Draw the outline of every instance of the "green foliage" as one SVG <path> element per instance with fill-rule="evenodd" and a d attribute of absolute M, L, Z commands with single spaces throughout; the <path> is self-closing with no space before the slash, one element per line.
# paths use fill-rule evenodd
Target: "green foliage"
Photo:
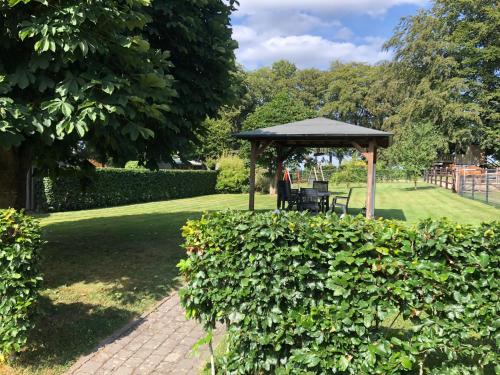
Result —
<path fill-rule="evenodd" d="M 327 74 L 329 83 L 324 95 L 324 104 L 320 112 L 330 118 L 372 128 L 381 128 L 386 117 L 394 113 L 401 91 L 392 78 L 390 68 L 386 65 L 371 66 L 359 63 L 346 64 L 335 61 Z"/>
<path fill-rule="evenodd" d="M 267 194 L 270 192 L 270 188 L 274 183 L 274 176 L 270 176 L 266 170 L 262 168 L 257 168 L 256 171 L 255 183 L 255 187 L 256 191 Z"/>
<path fill-rule="evenodd" d="M 189 221 L 183 229 L 188 257 L 177 265 L 187 281 L 180 293 L 182 303 L 189 317 L 197 319 L 209 330 L 218 322 L 228 323 L 228 351 L 220 358 L 224 373 L 250 374 L 263 373 L 290 374 L 398 374 L 418 371 L 420 363 L 425 373 L 438 374 L 460 373 L 471 374 L 491 369 L 500 359 L 495 349 L 496 327 L 500 310 L 498 276 L 500 236 L 500 222 L 475 226 L 460 226 L 445 220 L 425 220 L 413 228 L 388 220 L 367 220 L 362 217 L 340 219 L 333 215 L 310 215 L 296 212 L 258 213 L 225 211 L 209 214 L 196 221 Z M 393 322 L 402 318 L 409 330 L 396 329 Z"/>
<path fill-rule="evenodd" d="M 140 165 L 138 161 L 129 161 L 125 164 L 124 168 L 127 169 L 145 169 L 144 167 Z"/>
<path fill-rule="evenodd" d="M 183 153 L 191 146 L 187 143 L 195 138 L 203 142 L 203 122 L 207 117 L 216 118 L 219 110 L 222 106 L 233 102 L 239 94 L 238 89 L 233 83 L 237 81 L 234 51 L 238 45 L 232 38 L 232 31 L 230 18 L 231 12 L 235 10 L 234 0 L 225 1 L 219 0 L 152 0 L 150 7 L 145 8 L 152 21 L 146 28 L 146 34 L 152 48 L 168 52 L 173 65 L 170 71 L 174 78 L 173 87 L 177 94 L 172 99 L 171 109 L 166 117 L 176 135 L 166 136 L 163 141 L 168 147 L 174 141 L 176 151 Z"/>
<path fill-rule="evenodd" d="M 84 181 L 77 174 L 65 175 L 56 178 L 44 177 L 37 186 L 37 198 L 41 209 L 52 211 L 78 210 L 99 207 L 108 207 L 134 203 L 156 201 L 197 196 L 215 193 L 217 175 L 216 171 L 168 170 L 153 171 L 137 169 L 126 169 L 105 168 L 97 170 Z"/>
<path fill-rule="evenodd" d="M 308 108 L 302 103 L 291 95 L 285 92 L 281 92 L 274 97 L 271 101 L 257 108 L 253 113 L 248 116 L 243 125 L 243 130 L 249 130 L 283 124 L 315 117 L 318 114 L 313 110 Z M 266 168 L 271 172 L 275 169 L 276 153 L 274 149 L 270 148 L 262 153 L 259 157 L 258 162 L 262 167 Z M 296 159 L 301 162 L 306 151 L 302 149 L 298 149 L 288 158 L 292 160 Z M 249 160 L 250 149 L 249 141 L 242 142 L 241 153 Z"/>
<path fill-rule="evenodd" d="M 359 183 L 365 183 L 367 179 L 367 165 L 365 161 L 357 159 L 352 159 L 345 162 L 331 175 L 330 182 L 334 185 L 341 185 L 345 184 L 349 188 L 352 184 Z"/>
<path fill-rule="evenodd" d="M 471 143 L 480 143 L 489 154 L 500 155 L 499 98 L 500 93 L 498 69 L 500 65 L 500 58 L 498 40 L 500 40 L 500 21 L 498 5 L 494 0 L 477 1 L 471 0 L 435 0 L 431 9 L 403 19 L 391 40 L 387 43 L 386 47 L 393 50 L 395 55 L 395 70 L 407 89 L 408 97 L 402 104 L 397 114 L 389 122 L 393 124 L 401 124 L 407 122 L 431 122 L 446 135 L 451 145 L 459 151 L 465 151 L 466 146 Z"/>
<path fill-rule="evenodd" d="M 447 145 L 447 141 L 435 128 L 432 124 L 428 123 L 422 124 L 408 124 L 401 129 L 396 135 L 396 140 L 394 145 L 389 150 L 390 157 L 394 163 L 401 165 L 407 174 L 407 176 L 413 180 L 416 188 L 417 180 L 421 177 L 424 171 L 432 166 L 432 164 L 436 159 L 439 152 L 446 150 Z"/>
<path fill-rule="evenodd" d="M 235 42 L 231 39 L 230 14 L 233 9 L 233 1 L 209 0 L 152 0 L 118 0 L 82 2 L 62 1 L 27 1 L 0 2 L 0 147 L 9 149 L 15 157 L 28 159 L 19 174 L 24 175 L 32 164 L 49 169 L 58 169 L 59 164 L 83 166 L 86 162 L 86 151 L 92 150 L 96 159 L 105 160 L 111 157 L 118 163 L 133 159 L 142 161 L 149 167 L 155 167 L 158 161 L 168 161 L 173 154 L 186 152 L 196 140 L 198 131 L 207 116 L 215 117 L 220 106 L 230 101 L 234 94 L 229 88 L 233 79 Z"/>
<path fill-rule="evenodd" d="M 42 279 L 39 270 L 39 257 L 42 244 L 40 227 L 37 221 L 21 212 L 10 209 L 0 210 L 0 353 L 0 364 L 12 353 L 21 350 L 26 343 L 29 331 L 33 326 L 31 318 L 38 298 L 38 292 Z"/>
<path fill-rule="evenodd" d="M 224 193 L 239 193 L 247 191 L 248 187 L 248 178 L 249 174 L 247 169 L 243 160 L 237 156 L 224 156 L 219 159 L 217 163 L 218 172 L 216 188 L 217 192 Z"/>
<path fill-rule="evenodd" d="M 196 157 L 202 160 L 217 159 L 230 150 L 233 141 L 232 137 L 233 129 L 231 124 L 225 117 L 218 119 L 206 119 L 204 123 L 204 130 L 200 136 L 200 141 L 196 151 Z"/>

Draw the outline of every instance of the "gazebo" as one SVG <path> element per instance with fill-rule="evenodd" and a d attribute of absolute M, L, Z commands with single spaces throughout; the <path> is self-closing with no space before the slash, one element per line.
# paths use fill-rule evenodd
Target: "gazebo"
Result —
<path fill-rule="evenodd" d="M 233 136 L 239 139 L 249 140 L 251 145 L 250 181 L 249 192 L 249 210 L 254 210 L 255 194 L 255 173 L 257 157 L 269 146 L 275 146 L 277 154 L 277 166 L 276 179 L 280 178 L 283 172 L 283 162 L 294 148 L 304 147 L 319 148 L 354 147 L 366 158 L 368 163 L 367 180 L 366 217 L 370 219 L 374 217 L 376 167 L 377 149 L 381 147 L 386 148 L 391 144 L 392 133 L 382 131 L 354 125 L 321 117 L 238 133 Z"/>

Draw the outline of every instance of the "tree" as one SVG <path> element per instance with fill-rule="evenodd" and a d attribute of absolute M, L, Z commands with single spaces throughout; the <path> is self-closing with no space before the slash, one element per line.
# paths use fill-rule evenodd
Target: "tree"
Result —
<path fill-rule="evenodd" d="M 499 111 L 500 96 L 498 71 L 500 66 L 499 42 L 500 38 L 500 21 L 498 3 L 492 0 L 479 1 L 469 0 L 434 0 L 434 6 L 429 10 L 420 12 L 415 16 L 403 18 L 393 37 L 386 43 L 386 48 L 394 51 L 394 69 L 408 88 L 408 98 L 404 101 L 399 110 L 389 121 L 393 124 L 420 122 L 431 122 L 447 137 L 451 148 L 456 151 L 463 151 L 471 143 L 481 144 L 488 153 L 500 157 L 500 138 Z"/>
<path fill-rule="evenodd" d="M 426 169 L 430 168 L 435 160 L 439 152 L 446 150 L 447 146 L 447 141 L 431 123 L 424 123 L 422 124 L 406 124 L 396 135 L 394 144 L 389 150 L 390 157 L 393 163 L 401 165 L 407 174 L 414 182 L 415 190 L 417 187 L 417 183 L 418 179 Z"/>
<path fill-rule="evenodd" d="M 317 111 L 321 109 L 324 104 L 324 98 L 326 90 L 327 90 L 329 81 L 328 76 L 329 72 L 322 71 L 317 69 L 305 69 L 303 70 L 299 70 L 294 74 L 293 79 L 292 86 L 296 97 L 303 102 L 305 106 Z"/>
<path fill-rule="evenodd" d="M 302 102 L 295 98 L 290 94 L 286 92 L 281 92 L 274 97 L 273 100 L 257 108 L 253 113 L 248 116 L 243 125 L 243 130 L 249 130 L 283 124 L 315 117 L 317 113 L 311 109 L 304 106 Z M 276 151 L 268 147 L 258 158 L 258 164 L 267 169 L 270 176 L 273 176 L 276 166 Z M 302 161 L 304 154 L 304 150 L 297 149 L 294 153 L 290 155 L 289 160 Z M 249 142 L 244 141 L 240 152 L 249 160 L 250 150 Z"/>
<path fill-rule="evenodd" d="M 204 123 L 203 139 L 196 149 L 195 156 L 200 159 L 205 161 L 209 159 L 217 159 L 223 155 L 223 154 L 231 149 L 232 143 L 232 135 L 233 131 L 232 124 L 225 118 L 223 117 L 218 119 L 212 119 L 208 118 Z"/>
<path fill-rule="evenodd" d="M 324 105 L 320 111 L 324 115 L 330 118 L 362 126 L 374 128 L 380 128 L 384 120 L 380 121 L 380 117 L 375 116 L 367 105 L 367 99 L 373 86 L 380 77 L 380 67 L 357 63 L 344 64 L 339 62 L 333 62 L 328 76 L 329 84 L 324 97 Z"/>
<path fill-rule="evenodd" d="M 144 0 L 93 2 L 43 2 L 27 0 L 0 3 L 0 187 L 0 206 L 23 207 L 26 175 L 31 165 L 53 170 L 62 165 L 85 167 L 85 151 L 92 150 L 102 161 L 112 156 L 113 160 L 138 160 L 152 168 L 161 160 L 167 161 L 173 153 L 181 151 L 196 139 L 196 131 L 207 115 L 215 116 L 220 105 L 230 99 L 231 92 L 224 90 L 224 85 L 231 80 L 235 44 L 230 38 L 229 15 L 233 8 L 232 2 L 226 5 L 221 0 L 207 0 L 203 2 L 155 0 L 150 8 Z"/>

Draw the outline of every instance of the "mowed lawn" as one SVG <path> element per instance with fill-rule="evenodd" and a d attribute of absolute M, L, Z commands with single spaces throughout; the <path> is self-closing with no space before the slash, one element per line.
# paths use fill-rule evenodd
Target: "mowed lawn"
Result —
<path fill-rule="evenodd" d="M 101 340 L 152 306 L 182 283 L 175 266 L 184 255 L 184 250 L 179 246 L 181 242 L 180 229 L 187 219 L 199 217 L 201 212 L 229 208 L 246 210 L 248 198 L 246 194 L 236 195 L 216 195 L 103 209 L 40 215 L 45 238 L 48 242 L 43 251 L 43 270 L 45 281 L 41 304 L 41 314 L 37 320 L 37 328 L 30 339 L 31 345 L 9 365 L 0 366 L 0 374 L 58 374 L 64 372 L 79 356 L 89 353 Z M 482 221 L 500 219 L 500 210 L 484 204 L 463 198 L 435 186 L 423 184 L 415 192 L 409 183 L 386 183 L 377 185 L 376 215 L 405 221 L 411 223 L 421 218 L 446 216 L 461 223 L 478 223 Z M 364 187 L 354 188 L 352 200 L 352 213 L 358 212 L 363 205 L 365 198 Z M 275 209 L 275 196 L 256 195 L 256 209 Z"/>

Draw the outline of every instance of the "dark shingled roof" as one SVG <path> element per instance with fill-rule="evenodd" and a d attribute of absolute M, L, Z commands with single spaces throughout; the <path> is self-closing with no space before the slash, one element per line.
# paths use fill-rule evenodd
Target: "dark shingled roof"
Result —
<path fill-rule="evenodd" d="M 379 147 L 388 147 L 391 141 L 392 133 L 367 128 L 321 117 L 311 119 L 247 131 L 240 132 L 234 135 L 236 138 L 249 140 L 272 141 L 287 146 L 322 147 L 351 147 L 353 142 L 357 143 L 361 146 L 366 147 L 370 141 L 375 140 Z"/>

